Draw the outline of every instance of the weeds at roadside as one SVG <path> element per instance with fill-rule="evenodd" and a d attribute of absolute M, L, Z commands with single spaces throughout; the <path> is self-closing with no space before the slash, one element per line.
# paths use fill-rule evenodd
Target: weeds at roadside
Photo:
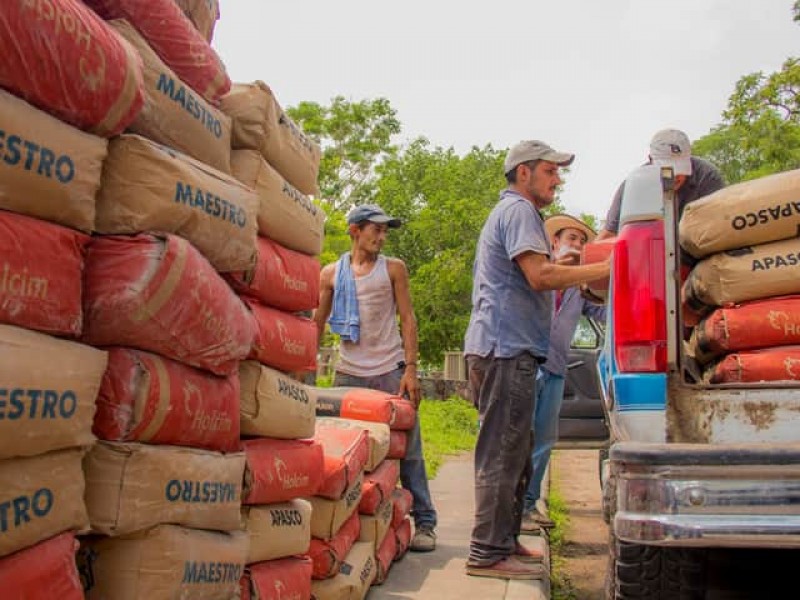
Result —
<path fill-rule="evenodd" d="M 569 515 L 566 504 L 558 488 L 555 484 L 555 478 L 551 477 L 548 495 L 548 515 L 555 525 L 550 531 L 549 541 L 551 565 L 551 600 L 578 600 L 573 584 L 564 572 L 565 559 L 561 555 L 567 529 L 569 525 Z M 551 461 L 551 469 L 553 464 Z"/>
<path fill-rule="evenodd" d="M 436 475 L 445 457 L 474 449 L 478 428 L 478 416 L 477 411 L 472 404 L 461 398 L 454 396 L 444 401 L 434 400 L 422 400 L 419 411 L 423 445 L 423 450 L 428 478 L 433 479 Z"/>

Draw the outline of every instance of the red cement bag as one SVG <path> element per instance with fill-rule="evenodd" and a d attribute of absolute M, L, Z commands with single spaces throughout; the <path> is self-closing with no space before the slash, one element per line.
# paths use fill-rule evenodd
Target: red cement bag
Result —
<path fill-rule="evenodd" d="M 75 560 L 78 543 L 72 533 L 63 533 L 0 559 L 0 587 L 4 600 L 84 600 L 84 595 Z"/>
<path fill-rule="evenodd" d="M 302 371 L 315 369 L 318 338 L 316 323 L 312 320 L 270 308 L 252 300 L 245 300 L 255 318 L 257 329 L 254 343 L 248 358 L 256 360 L 269 367 L 284 371 Z"/>
<path fill-rule="evenodd" d="M 85 250 L 90 238 L 82 233 L 43 221 L 9 212 L 0 211 L 0 322 L 57 335 L 76 337 L 81 334 L 83 322 L 81 300 Z"/>
<path fill-rule="evenodd" d="M 392 491 L 391 498 L 393 505 L 393 516 L 391 526 L 393 529 L 397 529 L 405 518 L 409 515 L 413 504 L 413 497 L 410 491 L 404 488 L 397 488 Z"/>
<path fill-rule="evenodd" d="M 221 60 L 202 35 L 173 0 L 150 0 L 146 3 L 139 0 L 83 0 L 105 19 L 126 19 L 136 28 L 165 63 L 187 84 L 213 104 L 217 104 L 220 97 L 230 90 L 231 82 Z"/>
<path fill-rule="evenodd" d="M 313 571 L 312 575 L 314 579 L 325 579 L 333 577 L 337 574 L 342 562 L 346 557 L 353 545 L 359 539 L 361 523 L 357 512 L 354 512 L 344 523 L 333 538 L 329 540 L 323 540 L 312 537 L 309 554 L 313 562 Z"/>
<path fill-rule="evenodd" d="M 383 502 L 391 497 L 394 489 L 396 488 L 400 472 L 399 462 L 394 460 L 385 460 L 381 464 L 375 471 L 365 474 L 362 489 L 362 495 L 358 510 L 360 514 L 375 515 Z"/>
<path fill-rule="evenodd" d="M 305 498 L 316 495 L 323 479 L 323 453 L 322 446 L 314 440 L 282 440 L 267 438 L 260 438 L 242 441 L 246 456 L 245 480 L 243 498 L 243 504 L 255 505 L 260 504 L 272 504 L 298 498 Z"/>
<path fill-rule="evenodd" d="M 718 355 L 734 351 L 800 344 L 800 294 L 754 301 L 717 309 L 696 327 L 695 334 L 698 348 L 703 354 Z"/>
<path fill-rule="evenodd" d="M 779 347 L 729 354 L 706 371 L 706 376 L 711 383 L 747 383 L 789 381 L 795 381 L 800 380 L 800 345 Z"/>
<path fill-rule="evenodd" d="M 387 459 L 404 459 L 407 451 L 407 439 L 408 435 L 405 431 L 391 430 L 390 435 L 390 442 L 389 451 L 387 455 Z"/>
<path fill-rule="evenodd" d="M 412 403 L 396 395 L 372 389 L 356 387 L 335 387 L 331 388 L 317 388 L 318 394 L 317 415 L 338 417 L 390 424 L 391 429 L 406 430 L 413 428 L 416 417 L 416 411 Z"/>
<path fill-rule="evenodd" d="M 401 559 L 405 554 L 410 544 L 411 536 L 411 522 L 409 517 L 406 517 L 397 528 L 393 527 L 392 529 L 397 541 L 397 552 L 395 560 Z"/>
<path fill-rule="evenodd" d="M 256 267 L 252 271 L 231 273 L 226 275 L 233 287 L 240 293 L 256 298 L 265 305 L 290 312 L 314 309 L 318 306 L 319 292 L 320 263 L 318 259 L 284 247 L 271 239 L 259 236 L 257 240 L 258 254 Z"/>
<path fill-rule="evenodd" d="M 241 581 L 241 599 L 246 600 L 284 600 L 289 599 L 306 600 L 311 598 L 311 584 L 312 560 L 306 556 L 298 556 L 252 564 L 247 567 Z"/>
<path fill-rule="evenodd" d="M 240 394 L 238 372 L 226 377 L 220 377 L 147 352 L 123 348 L 110 348 L 107 367 L 97 401 L 93 432 L 101 439 L 111 441 L 135 441 L 155 444 L 189 446 L 223 452 L 236 452 L 239 447 L 240 426 L 239 415 Z"/>
<path fill-rule="evenodd" d="M 252 344 L 255 326 L 247 309 L 203 256 L 187 240 L 167 234 L 151 235 L 142 234 L 134 236 L 111 236 L 94 238 L 88 252 L 85 280 L 85 306 L 86 326 L 83 340 L 95 346 L 116 345 L 127 346 L 149 351 L 223 376 L 237 372 L 239 361 L 245 358 Z"/>
<path fill-rule="evenodd" d="M 135 51 L 79 0 L 6 0 L 0 4 L 0 85 L 38 107 L 79 128 L 107 137 L 121 133 L 134 119 L 143 106 L 143 82 L 141 61 Z"/>
<path fill-rule="evenodd" d="M 398 552 L 398 543 L 397 538 L 391 530 L 384 538 L 377 550 L 375 556 L 377 564 L 377 573 L 374 584 L 379 585 L 386 581 L 389 572 Z"/>
<path fill-rule="evenodd" d="M 368 431 L 360 429 L 343 429 L 317 424 L 314 439 L 322 446 L 324 455 L 324 468 L 323 481 L 316 495 L 333 500 L 337 500 L 343 497 L 344 493 L 363 471 L 369 455 Z"/>

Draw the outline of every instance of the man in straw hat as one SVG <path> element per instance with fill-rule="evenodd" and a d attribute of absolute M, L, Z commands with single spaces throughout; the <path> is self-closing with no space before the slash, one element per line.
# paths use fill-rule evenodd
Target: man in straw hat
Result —
<path fill-rule="evenodd" d="M 475 519 L 466 570 L 469 575 L 507 579 L 540 579 L 548 576 L 540 555 L 526 549 L 518 540 L 532 444 L 531 424 L 534 413 L 536 377 L 539 365 L 547 357 L 553 306 L 553 290 L 564 289 L 609 276 L 609 263 L 567 266 L 550 261 L 551 249 L 540 211 L 553 202 L 561 181 L 559 169 L 572 163 L 575 155 L 557 151 L 537 139 L 519 143 L 509 150 L 504 163 L 504 172 L 508 185 L 485 222 L 479 237 L 473 269 L 472 313 L 464 340 L 471 392 L 481 421 L 475 452 Z"/>
<path fill-rule="evenodd" d="M 526 491 L 521 531 L 525 533 L 536 533 L 541 528 L 552 528 L 553 523 L 546 514 L 544 499 L 539 503 L 542 483 L 552 449 L 558 439 L 559 415 L 564 392 L 569 348 L 581 315 L 604 323 L 606 316 L 606 307 L 588 301 L 577 286 L 555 291 L 555 310 L 550 331 L 550 339 L 546 362 L 540 366 L 537 374 L 535 413 L 532 425 L 534 436 L 534 446 L 532 454 L 532 475 Z M 557 264 L 567 265 L 579 263 L 582 247 L 596 237 L 595 231 L 582 221 L 566 214 L 548 217 L 544 223 L 546 233 L 551 242 L 553 256 Z"/>

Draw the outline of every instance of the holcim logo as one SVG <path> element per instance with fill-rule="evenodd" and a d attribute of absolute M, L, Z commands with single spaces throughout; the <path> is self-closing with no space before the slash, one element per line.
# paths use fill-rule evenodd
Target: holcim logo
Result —
<path fill-rule="evenodd" d="M 280 319 L 276 321 L 278 329 L 279 339 L 280 339 L 283 351 L 290 355 L 301 356 L 305 354 L 305 345 L 290 339 L 287 334 L 287 325 Z"/>
<path fill-rule="evenodd" d="M 307 486 L 309 483 L 309 477 L 306 475 L 296 474 L 287 474 L 288 468 L 285 462 L 279 457 L 274 457 L 274 466 L 277 478 L 281 482 L 283 489 L 288 490 Z"/>
<path fill-rule="evenodd" d="M 302 595 L 298 592 L 292 593 L 285 595 L 286 591 L 286 587 L 282 580 L 276 580 L 274 583 L 274 587 L 277 600 L 302 600 Z"/>

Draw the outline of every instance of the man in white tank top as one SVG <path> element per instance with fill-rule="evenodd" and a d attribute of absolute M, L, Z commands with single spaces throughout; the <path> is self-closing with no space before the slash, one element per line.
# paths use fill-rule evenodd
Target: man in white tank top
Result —
<path fill-rule="evenodd" d="M 314 317 L 322 341 L 326 323 L 330 320 L 332 330 L 340 335 L 339 359 L 333 385 L 369 388 L 406 396 L 417 406 L 422 398 L 417 373 L 417 326 L 410 295 L 408 270 L 402 260 L 383 256 L 381 252 L 389 228 L 400 227 L 400 220 L 388 216 L 378 205 L 360 205 L 349 212 L 347 220 L 352 243 L 351 250 L 334 263 L 325 266 L 321 272 L 320 301 Z M 423 456 L 418 417 L 414 427 L 409 433 L 406 457 L 401 462 L 401 483 L 413 496 L 412 514 L 416 532 L 409 547 L 413 551 L 423 552 L 435 550 L 437 515 L 431 499 Z"/>

